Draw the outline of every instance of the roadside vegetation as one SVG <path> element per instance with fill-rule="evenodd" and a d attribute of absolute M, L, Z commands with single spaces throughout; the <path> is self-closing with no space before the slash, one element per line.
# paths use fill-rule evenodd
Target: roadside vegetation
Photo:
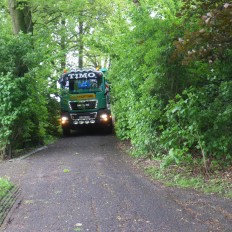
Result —
<path fill-rule="evenodd" d="M 16 199 L 18 194 L 19 188 L 13 184 L 5 178 L 0 178 L 0 228 L 7 214 L 15 202 Z"/>
<path fill-rule="evenodd" d="M 219 183 L 219 191 L 231 197 L 232 133 L 232 42 L 232 29 L 231 25 L 232 15 L 232 3 L 220 0 L 212 1 L 178 0 L 134 0 L 129 1 L 117 0 L 113 1 L 107 0 L 72 0 L 68 2 L 62 0 L 30 1 L 3 0 L 0 4 L 0 54 L 2 58 L 0 66 L 0 151 L 6 157 L 11 157 L 14 151 L 43 144 L 59 134 L 59 110 L 57 81 L 64 68 L 81 66 L 108 67 L 112 89 L 112 109 L 116 120 L 115 125 L 116 135 L 122 140 L 130 140 L 132 145 L 132 153 L 135 157 L 152 160 L 159 160 L 159 165 L 148 170 L 156 176 L 173 176 L 172 183 L 195 184 L 206 190 L 205 183 L 215 183 L 215 192 Z M 183 176 L 190 177 L 189 181 L 182 180 Z M 227 173 L 229 178 L 224 178 L 223 173 Z M 20 21 L 21 17 L 27 20 Z"/>
<path fill-rule="evenodd" d="M 210 175 L 206 176 L 199 170 L 193 170 L 192 166 L 171 165 L 165 168 L 160 168 L 161 162 L 163 161 L 157 160 L 150 161 L 152 162 L 143 163 L 143 167 L 146 173 L 152 178 L 158 180 L 167 186 L 175 187 L 188 188 L 195 189 L 195 190 L 209 194 L 216 194 L 223 197 L 232 198 L 232 182 L 231 184 L 232 174 L 231 169 L 223 170 L 214 170 Z M 196 167 L 198 169 L 202 165 L 197 164 Z"/>
<path fill-rule="evenodd" d="M 13 184 L 8 181 L 8 180 L 1 178 L 0 179 L 0 199 L 4 197 L 9 191 L 9 190 L 13 188 Z"/>
<path fill-rule="evenodd" d="M 232 94 L 231 61 L 232 57 L 231 28 L 230 23 L 231 19 L 232 5 L 223 1 L 159 1 L 155 4 L 150 1 L 139 1 L 126 12 L 130 18 L 129 25 L 121 23 L 121 36 L 116 38 L 115 59 L 112 63 L 111 78 L 113 89 L 113 107 L 116 117 L 116 131 L 119 138 L 131 140 L 132 146 L 132 154 L 136 157 L 160 161 L 158 167 L 151 167 L 148 171 L 158 178 L 167 177 L 167 181 L 175 185 L 196 187 L 209 191 L 224 192 L 226 196 L 231 196 L 232 184 L 231 174 L 232 156 L 232 125 L 231 121 L 232 115 Z M 223 173 L 228 173 L 228 178 L 223 178 Z"/>

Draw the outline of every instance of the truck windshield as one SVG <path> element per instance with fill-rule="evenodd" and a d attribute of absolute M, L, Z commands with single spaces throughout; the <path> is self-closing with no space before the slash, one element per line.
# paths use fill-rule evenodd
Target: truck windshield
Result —
<path fill-rule="evenodd" d="M 76 80 L 71 80 L 67 81 L 64 87 L 70 91 L 73 92 L 78 92 L 95 91 L 102 91 L 102 78 L 80 78 Z"/>

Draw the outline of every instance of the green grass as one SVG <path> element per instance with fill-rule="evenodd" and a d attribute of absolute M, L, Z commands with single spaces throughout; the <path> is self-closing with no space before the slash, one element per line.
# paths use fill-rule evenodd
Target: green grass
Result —
<path fill-rule="evenodd" d="M 14 185 L 7 180 L 3 178 L 0 178 L 0 198 L 2 198 L 7 195 L 9 191 L 13 186 Z"/>
<path fill-rule="evenodd" d="M 71 171 L 68 169 L 64 169 L 63 172 L 65 173 L 69 173 Z"/>
<path fill-rule="evenodd" d="M 44 140 L 44 144 L 47 145 L 49 145 L 55 143 L 58 139 L 59 138 L 57 135 L 57 137 L 49 135 L 50 136 L 46 136 Z"/>
<path fill-rule="evenodd" d="M 153 178 L 159 180 L 167 186 L 187 188 L 190 188 L 198 190 L 205 193 L 215 193 L 221 196 L 229 198 L 232 198 L 232 185 L 231 180 L 229 177 L 228 179 L 223 177 L 222 173 L 213 174 L 210 176 L 206 177 L 200 174 L 194 175 L 189 170 L 186 166 L 186 169 L 182 167 L 180 170 L 178 166 L 169 167 L 165 169 L 166 168 L 161 168 L 157 166 L 149 166 L 151 167 L 146 167 L 146 173 L 147 173 Z"/>
<path fill-rule="evenodd" d="M 143 157 L 137 158 L 136 162 L 139 167 L 144 169 L 147 174 L 153 179 L 158 180 L 162 183 L 167 186 L 186 188 L 198 190 L 198 191 L 211 194 L 214 193 L 223 197 L 232 198 L 232 166 L 224 166 L 218 161 L 213 161 L 211 167 L 209 175 L 206 175 L 203 169 L 202 163 L 201 159 L 190 159 L 184 164 L 183 162 L 178 164 L 174 162 L 167 163 L 169 162 L 161 156 L 151 158 Z M 120 144 L 120 149 L 124 152 L 130 155 L 129 147 L 131 148 L 130 143 L 129 145 L 124 142 Z"/>

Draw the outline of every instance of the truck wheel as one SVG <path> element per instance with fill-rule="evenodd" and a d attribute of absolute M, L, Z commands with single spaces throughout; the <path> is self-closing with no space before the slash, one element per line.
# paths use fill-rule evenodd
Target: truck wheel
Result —
<path fill-rule="evenodd" d="M 65 136 L 66 137 L 71 135 L 71 132 L 69 128 L 62 128 L 63 132 L 63 136 Z"/>
<path fill-rule="evenodd" d="M 104 127 L 104 132 L 108 134 L 112 134 L 113 132 L 113 127 L 112 122 L 111 124 Z"/>

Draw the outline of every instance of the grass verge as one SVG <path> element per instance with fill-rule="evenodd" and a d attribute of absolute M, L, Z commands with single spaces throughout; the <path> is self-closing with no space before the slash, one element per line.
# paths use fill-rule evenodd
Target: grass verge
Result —
<path fill-rule="evenodd" d="M 201 172 L 195 174 L 188 166 L 184 167 L 181 167 L 177 165 L 171 165 L 164 168 L 160 168 L 160 161 L 152 160 L 154 161 L 146 161 L 142 166 L 144 167 L 145 171 L 148 175 L 154 179 L 161 181 L 164 185 L 168 186 L 186 188 L 191 188 L 202 192 L 211 194 L 214 193 L 227 198 L 232 198 L 232 172 L 231 168 L 221 171 L 214 172 L 207 176 L 202 174 Z"/>
<path fill-rule="evenodd" d="M 202 169 L 202 165 L 198 161 L 193 165 L 175 165 L 171 164 L 167 165 L 163 165 L 165 161 L 160 158 L 155 158 L 151 159 L 147 157 L 137 158 L 131 155 L 132 146 L 129 140 L 125 141 L 118 142 L 118 148 L 127 154 L 135 159 L 134 165 L 140 168 L 144 172 L 151 178 L 157 180 L 163 184 L 167 186 L 186 188 L 194 189 L 208 194 L 216 194 L 220 196 L 232 199 L 232 165 L 226 169 L 220 169 L 220 167 L 212 169 L 210 174 L 206 176 Z"/>
<path fill-rule="evenodd" d="M 13 205 L 15 201 L 19 190 L 17 186 L 15 186 L 10 182 L 7 180 L 3 178 L 0 178 L 0 227 L 4 221 L 4 220 L 7 215 L 7 214 Z"/>
<path fill-rule="evenodd" d="M 3 178 L 0 178 L 0 199 L 7 195 L 7 194 L 9 191 L 9 190 L 13 188 L 13 184 L 7 180 Z"/>

